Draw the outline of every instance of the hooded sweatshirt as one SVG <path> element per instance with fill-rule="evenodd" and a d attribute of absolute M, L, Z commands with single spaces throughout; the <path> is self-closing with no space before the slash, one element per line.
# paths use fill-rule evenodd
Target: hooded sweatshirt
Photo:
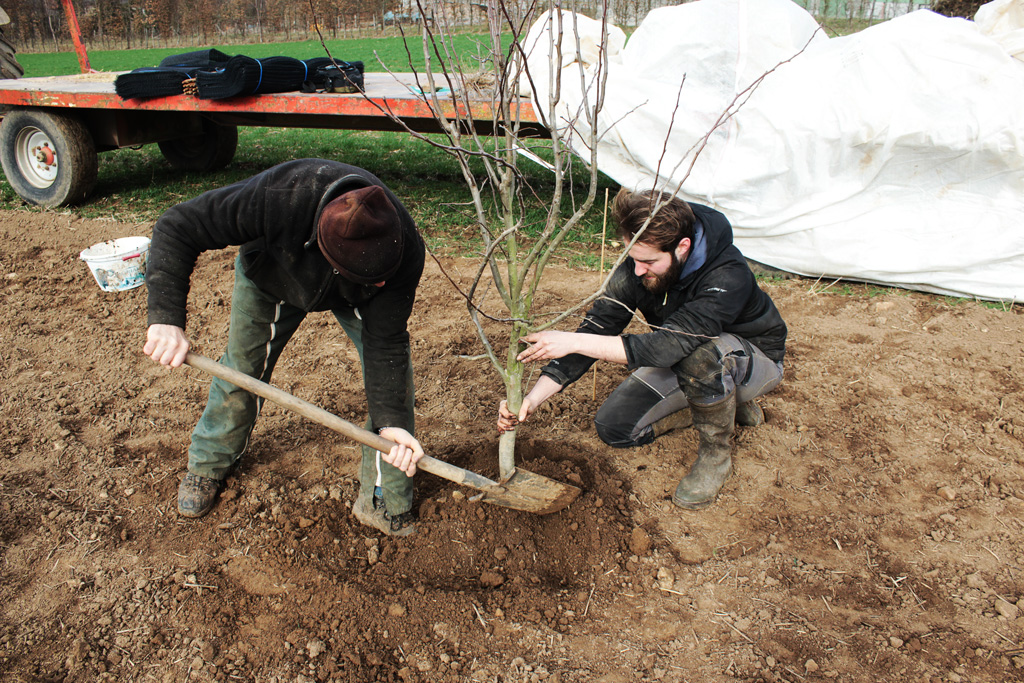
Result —
<path fill-rule="evenodd" d="M 149 324 L 171 324 L 185 329 L 187 301 L 191 276 L 199 253 L 238 245 L 245 275 L 267 294 L 307 312 L 357 308 L 363 324 L 364 364 L 363 372 L 369 412 L 375 427 L 399 427 L 412 431 L 413 417 L 405 408 L 409 347 L 408 322 L 424 263 L 425 247 L 409 212 L 379 178 L 362 169 L 330 160 L 302 159 L 280 164 L 248 179 L 206 193 L 168 209 L 155 224 L 146 273 Z M 398 213 L 404 235 L 402 259 L 398 272 L 381 287 L 359 285 L 340 276 L 321 253 L 317 243 L 317 224 L 324 205 L 341 194 L 369 184 L 382 187 Z"/>
<path fill-rule="evenodd" d="M 758 285 L 745 259 L 733 243 L 732 228 L 723 214 L 708 207 L 690 203 L 696 219 L 694 240 L 678 281 L 664 294 L 655 294 L 647 290 L 635 272 L 635 263 L 629 256 L 613 273 L 604 296 L 589 310 L 577 332 L 602 335 L 621 335 L 638 310 L 652 328 L 647 333 L 622 335 L 629 370 L 645 367 L 672 367 L 688 356 L 699 346 L 724 333 L 732 333 L 747 340 L 775 362 L 783 361 L 787 328 L 772 300 Z M 572 354 L 551 362 L 541 371 L 563 387 L 580 378 L 595 361 L 580 354 Z"/>

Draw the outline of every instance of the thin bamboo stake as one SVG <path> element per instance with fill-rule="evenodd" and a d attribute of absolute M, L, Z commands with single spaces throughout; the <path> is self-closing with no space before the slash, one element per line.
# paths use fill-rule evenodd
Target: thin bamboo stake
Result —
<path fill-rule="evenodd" d="M 605 251 L 606 245 L 606 232 L 608 204 L 608 195 L 609 191 L 606 187 L 605 195 L 602 231 L 601 256 L 600 263 L 600 273 L 602 282 L 604 278 Z M 597 367 L 597 362 L 593 365 L 592 384 L 592 401 L 596 401 L 596 389 Z"/>

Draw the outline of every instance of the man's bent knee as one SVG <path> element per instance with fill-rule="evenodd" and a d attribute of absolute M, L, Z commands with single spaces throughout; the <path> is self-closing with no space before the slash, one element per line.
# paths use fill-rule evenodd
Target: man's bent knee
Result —
<path fill-rule="evenodd" d="M 700 404 L 707 401 L 719 399 L 729 393 L 725 381 L 725 370 L 721 351 L 713 341 L 701 345 L 677 365 L 680 386 L 690 402 Z"/>
<path fill-rule="evenodd" d="M 644 445 L 652 442 L 654 438 L 653 430 L 649 428 L 640 431 L 638 435 L 633 434 L 636 425 L 612 421 L 603 421 L 600 411 L 595 419 L 594 424 L 598 435 L 604 443 L 614 448 L 626 448 Z"/>

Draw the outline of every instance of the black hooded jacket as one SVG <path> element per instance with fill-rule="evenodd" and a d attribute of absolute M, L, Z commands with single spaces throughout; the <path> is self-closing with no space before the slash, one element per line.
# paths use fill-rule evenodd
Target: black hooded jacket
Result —
<path fill-rule="evenodd" d="M 758 287 L 753 274 L 739 250 L 734 246 L 731 226 L 723 214 L 708 207 L 690 203 L 697 220 L 696 235 L 679 280 L 664 294 L 653 294 L 646 289 L 636 274 L 633 258 L 627 258 L 614 272 L 604 296 L 588 312 L 577 332 L 604 335 L 620 335 L 626 328 L 638 309 L 652 328 L 648 333 L 622 335 L 629 369 L 644 367 L 672 367 L 692 353 L 698 346 L 723 333 L 732 333 L 749 341 L 775 362 L 783 361 L 787 328 L 770 297 Z M 564 387 L 581 377 L 595 361 L 590 357 L 574 354 L 550 362 L 542 372 Z"/>
<path fill-rule="evenodd" d="M 424 245 L 411 216 L 395 195 L 374 174 L 350 165 L 322 159 L 302 159 L 281 164 L 248 179 L 207 193 L 168 209 L 155 224 L 146 273 L 149 324 L 171 324 L 185 329 L 187 301 L 191 275 L 201 252 L 239 245 L 245 275 L 266 293 L 307 312 L 357 308 L 363 324 L 364 364 L 363 372 L 369 412 L 376 428 L 391 426 L 412 430 L 414 417 L 405 410 L 405 378 L 408 367 L 409 339 L 407 325 L 424 265 Z M 321 211 L 329 201 L 350 190 L 371 185 L 382 187 L 398 212 L 404 232 L 404 248 L 399 271 L 381 287 L 359 285 L 340 276 L 322 255 L 317 243 L 316 228 Z"/>

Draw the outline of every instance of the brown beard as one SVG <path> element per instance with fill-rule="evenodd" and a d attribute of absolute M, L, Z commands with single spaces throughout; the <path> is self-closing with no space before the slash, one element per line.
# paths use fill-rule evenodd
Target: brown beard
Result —
<path fill-rule="evenodd" d="M 671 254 L 672 263 L 665 273 L 661 275 L 655 275 L 651 273 L 645 275 L 641 278 L 643 286 L 650 292 L 657 295 L 664 294 L 677 282 L 682 269 L 682 262 L 679 261 L 674 251 Z"/>

